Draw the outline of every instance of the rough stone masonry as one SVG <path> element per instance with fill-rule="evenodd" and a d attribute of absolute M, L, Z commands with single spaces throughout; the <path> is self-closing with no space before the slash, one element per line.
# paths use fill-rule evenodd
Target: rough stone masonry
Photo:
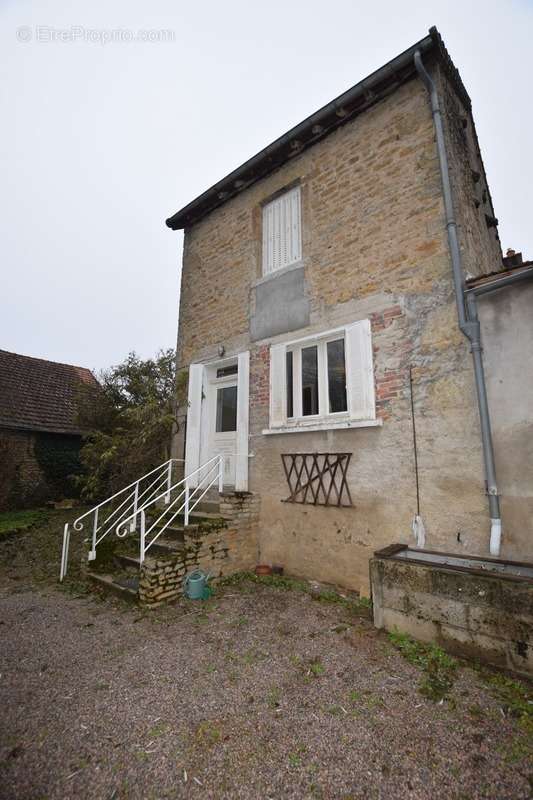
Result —
<path fill-rule="evenodd" d="M 139 602 L 152 608 L 181 596 L 183 591 L 183 580 L 186 574 L 198 568 L 210 573 L 214 579 L 237 572 L 251 570 L 257 562 L 257 524 L 260 498 L 249 493 L 228 493 L 221 496 L 220 512 L 222 521 L 213 524 L 188 526 L 184 530 L 184 548 L 174 556 L 147 558 L 141 567 L 139 586 Z"/>
<path fill-rule="evenodd" d="M 375 105 L 185 229 L 177 361 L 179 370 L 186 370 L 190 363 L 216 359 L 221 347 L 229 354 L 250 350 L 250 490 L 262 498 L 257 534 L 260 561 L 281 563 L 289 573 L 369 593 L 368 563 L 374 551 L 394 541 L 409 542 L 416 505 L 414 461 L 408 368 L 413 373 L 421 506 L 429 548 L 484 555 L 488 553 L 488 518 L 479 427 L 471 360 L 466 340 L 458 330 L 434 131 L 426 89 L 413 77 Z M 364 318 L 371 320 L 377 405 L 381 427 L 263 435 L 269 423 L 269 345 L 342 326 Z M 438 61 L 427 61 L 443 99 L 445 130 L 463 262 L 468 275 L 488 274 L 501 266 L 501 251 L 496 228 L 487 224 L 493 212 L 470 108 Z M 297 182 L 301 186 L 303 303 L 298 304 L 298 336 L 290 329 L 258 339 L 258 309 L 264 315 L 261 264 L 261 208 L 266 200 Z M 354 503 L 353 508 L 321 507 L 283 503 L 288 491 L 280 455 L 299 452 L 352 452 L 348 480 Z M 270 279 L 269 303 L 283 303 L 286 284 L 275 273 Z M 531 557 L 532 539 L 524 529 L 511 532 L 522 549 L 522 558 Z M 182 431 L 175 441 L 175 454 L 183 452 Z"/>

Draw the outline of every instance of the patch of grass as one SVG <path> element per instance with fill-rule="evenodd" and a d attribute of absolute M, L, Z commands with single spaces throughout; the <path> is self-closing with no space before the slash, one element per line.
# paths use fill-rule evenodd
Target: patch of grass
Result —
<path fill-rule="evenodd" d="M 0 539 L 3 535 L 18 532 L 22 532 L 32 527 L 33 525 L 46 522 L 49 517 L 49 512 L 42 510 L 33 510 L 11 511 L 0 513 Z"/>
<path fill-rule="evenodd" d="M 307 752 L 307 748 L 304 746 L 299 746 L 296 750 L 289 754 L 288 758 L 290 766 L 293 768 L 297 768 L 301 766 L 302 762 L 302 758 L 301 756 Z"/>
<path fill-rule="evenodd" d="M 149 738 L 156 738 L 164 734 L 169 731 L 170 727 L 167 723 L 160 722 L 156 724 L 149 730 L 148 735 Z"/>
<path fill-rule="evenodd" d="M 384 707 L 385 704 L 382 698 L 371 694 L 369 694 L 365 699 L 366 704 L 369 709 L 380 707 Z"/>
<path fill-rule="evenodd" d="M 277 687 L 272 687 L 267 695 L 267 703 L 270 708 L 275 709 L 280 706 L 281 694 L 281 690 Z"/>
<path fill-rule="evenodd" d="M 267 657 L 266 654 L 259 650 L 252 648 L 245 653 L 242 658 L 243 662 L 247 665 L 251 665 Z"/>
<path fill-rule="evenodd" d="M 521 736 L 516 736 L 511 739 L 511 741 L 501 745 L 500 749 L 505 762 L 512 764 L 523 761 L 529 762 L 533 756 L 533 746 L 532 741 Z"/>
<path fill-rule="evenodd" d="M 219 726 L 212 720 L 206 720 L 197 726 L 194 737 L 197 745 L 202 748 L 205 749 L 211 748 L 219 742 L 222 734 Z"/>
<path fill-rule="evenodd" d="M 355 690 L 351 690 L 349 694 L 349 698 L 350 702 L 355 703 L 359 702 L 361 699 L 361 693 Z"/>
<path fill-rule="evenodd" d="M 251 572 L 239 572 L 223 578 L 218 581 L 218 587 L 243 587 L 248 583 L 262 585 L 286 591 L 299 591 L 307 594 L 319 602 L 338 604 L 355 613 L 371 607 L 370 599 L 366 598 L 351 598 L 343 596 L 332 590 L 326 589 L 317 592 L 308 582 L 286 576 L 273 575 L 265 576 L 258 576 Z"/>
<path fill-rule="evenodd" d="M 501 747 L 503 758 L 507 763 L 528 762 L 533 758 L 533 694 L 529 687 L 518 680 L 510 678 L 502 674 L 493 672 L 483 667 L 477 667 L 480 676 L 495 698 L 501 703 L 504 713 L 518 722 L 518 734 Z"/>
<path fill-rule="evenodd" d="M 309 664 L 309 669 L 311 673 L 314 677 L 319 677 L 325 673 L 325 668 L 321 661 L 322 660 L 318 657 L 312 660 Z"/>
<path fill-rule="evenodd" d="M 408 634 L 396 632 L 389 633 L 389 640 L 401 653 L 405 659 L 423 671 L 423 676 L 419 686 L 420 693 L 429 699 L 437 702 L 445 698 L 453 685 L 457 666 L 457 661 L 436 645 L 421 643 L 413 639 Z"/>
<path fill-rule="evenodd" d="M 495 698 L 502 702 L 505 713 L 519 720 L 522 725 L 525 729 L 531 727 L 531 733 L 533 733 L 533 701 L 533 692 L 518 680 L 512 679 L 500 673 L 494 673 L 484 668 L 479 668 L 479 673 L 482 679 L 486 684 Z"/>

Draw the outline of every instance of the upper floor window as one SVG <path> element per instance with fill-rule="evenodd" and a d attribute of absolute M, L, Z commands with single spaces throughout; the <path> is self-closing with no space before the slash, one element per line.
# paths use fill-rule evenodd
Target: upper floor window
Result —
<path fill-rule="evenodd" d="M 301 235 L 301 199 L 300 186 L 296 186 L 273 199 L 263 207 L 263 276 L 301 261 L 302 256 Z"/>

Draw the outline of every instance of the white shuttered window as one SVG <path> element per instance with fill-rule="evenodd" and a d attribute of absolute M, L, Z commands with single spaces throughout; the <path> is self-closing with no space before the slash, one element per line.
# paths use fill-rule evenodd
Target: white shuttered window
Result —
<path fill-rule="evenodd" d="M 363 319 L 345 327 L 295 341 L 273 345 L 270 349 L 270 428 L 263 433 L 288 432 L 310 429 L 315 430 L 356 427 L 382 424 L 376 417 L 371 327 L 369 319 Z"/>
<path fill-rule="evenodd" d="M 263 207 L 263 274 L 266 275 L 300 261 L 302 257 L 301 238 L 301 200 L 300 187 L 296 186 L 268 203 Z"/>

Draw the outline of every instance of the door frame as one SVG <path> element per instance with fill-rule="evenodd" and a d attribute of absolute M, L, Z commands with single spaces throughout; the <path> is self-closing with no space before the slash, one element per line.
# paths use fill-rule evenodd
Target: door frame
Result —
<path fill-rule="evenodd" d="M 209 451 L 210 445 L 209 405 L 210 389 L 218 380 L 223 386 L 225 378 L 213 379 L 217 369 L 237 362 L 237 420 L 236 443 L 235 491 L 248 491 L 249 429 L 249 351 L 243 352 L 201 364 L 197 363 L 191 364 L 189 374 L 188 420 L 186 438 L 185 475 L 187 476 L 207 460 L 206 455 Z M 198 484 L 197 475 L 190 479 L 190 487 Z"/>

